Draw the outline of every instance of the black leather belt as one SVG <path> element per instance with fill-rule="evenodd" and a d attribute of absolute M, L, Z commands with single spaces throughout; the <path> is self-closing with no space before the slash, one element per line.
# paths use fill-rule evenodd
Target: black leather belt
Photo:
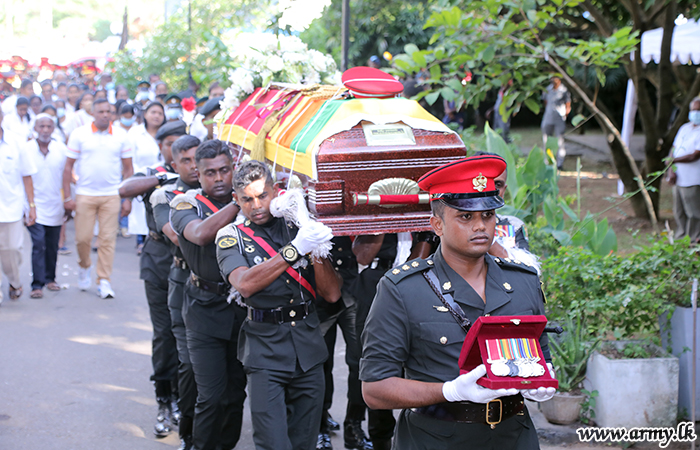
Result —
<path fill-rule="evenodd" d="M 281 307 L 274 309 L 259 309 L 248 306 L 248 312 L 247 316 L 249 320 L 256 322 L 260 322 L 278 324 L 302 320 L 308 316 L 311 310 L 311 302 L 306 302 L 297 305 Z"/>
<path fill-rule="evenodd" d="M 150 238 L 156 241 L 162 241 L 164 240 L 162 236 L 158 233 L 154 231 L 149 231 L 149 234 L 148 234 Z"/>
<path fill-rule="evenodd" d="M 173 256 L 174 266 L 182 270 L 189 270 L 189 266 L 188 266 L 186 261 L 184 258 L 180 258 L 176 256 Z"/>
<path fill-rule="evenodd" d="M 465 423 L 477 423 L 490 425 L 493 428 L 502 421 L 522 412 L 525 407 L 522 395 L 518 394 L 512 396 L 502 397 L 485 404 L 474 403 L 470 402 L 449 402 L 441 403 L 424 407 L 412 408 L 411 411 L 415 413 L 445 421 Z"/>
<path fill-rule="evenodd" d="M 213 293 L 217 295 L 228 295 L 229 291 L 229 287 L 227 283 L 221 282 L 214 282 L 203 279 L 197 276 L 193 273 L 190 274 L 190 279 L 193 285 L 201 290 Z"/>

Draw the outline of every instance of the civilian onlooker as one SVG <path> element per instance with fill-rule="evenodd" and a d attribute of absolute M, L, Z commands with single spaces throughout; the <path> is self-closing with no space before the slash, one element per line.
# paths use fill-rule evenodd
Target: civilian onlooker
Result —
<path fill-rule="evenodd" d="M 72 116 L 76 111 L 78 105 L 78 101 L 83 93 L 79 85 L 75 83 L 71 83 L 68 87 L 67 92 L 67 98 L 68 102 L 65 104 L 66 110 L 68 116 Z"/>
<path fill-rule="evenodd" d="M 66 114 L 66 101 L 58 99 L 54 104 L 56 108 L 57 118 L 62 127 L 64 125 L 67 117 Z"/>
<path fill-rule="evenodd" d="M 566 154 L 563 135 L 566 129 L 566 119 L 571 110 L 571 96 L 567 89 L 562 83 L 561 78 L 555 76 L 551 78 L 551 82 L 543 96 L 545 109 L 541 125 L 545 149 L 548 136 L 556 136 L 558 139 L 558 152 L 556 158 L 557 167 L 561 170 Z"/>
<path fill-rule="evenodd" d="M 4 129 L 13 134 L 20 142 L 24 142 L 31 138 L 32 134 L 31 125 L 31 118 L 29 112 L 29 100 L 25 97 L 19 97 L 16 101 L 15 111 L 5 115 L 4 124 Z"/>
<path fill-rule="evenodd" d="M 36 219 L 36 211 L 33 194 L 32 176 L 36 171 L 31 159 L 27 158 L 21 148 L 25 141 L 19 141 L 2 126 L 3 114 L 0 108 L 0 162 L 0 189 L 3 193 L 3 199 L 0 203 L 0 265 L 9 282 L 9 297 L 14 300 L 21 296 L 22 290 L 19 268 L 21 263 L 21 251 L 23 243 L 24 233 L 22 221 L 24 216 L 26 226 L 32 226 Z M 25 211 L 25 197 L 30 209 Z M 3 292 L 0 286 L 0 301 L 2 303 Z M 0 275 L 0 285 L 3 281 Z"/>
<path fill-rule="evenodd" d="M 61 83 L 65 83 L 69 80 L 66 74 L 63 70 L 58 70 L 53 73 L 53 81 L 60 84 Z"/>
<path fill-rule="evenodd" d="M 36 116 L 40 113 L 43 102 L 41 97 L 37 95 L 32 95 L 29 99 L 29 103 L 30 107 L 28 112 L 32 121 L 32 128 L 33 126 L 33 121 Z"/>
<path fill-rule="evenodd" d="M 25 156 L 30 159 L 37 170 L 32 177 L 34 192 L 34 201 L 36 205 L 36 223 L 28 227 L 32 242 L 32 270 L 33 276 L 31 298 L 42 298 L 44 285 L 49 291 L 59 291 L 60 287 L 56 282 L 56 266 L 61 228 L 64 218 L 63 197 L 61 191 L 63 170 L 65 166 L 67 149 L 64 143 L 52 138 L 55 128 L 54 117 L 45 113 L 40 113 L 36 118 L 34 127 L 36 138 L 26 143 L 24 148 Z M 53 108 L 50 104 L 47 108 Z"/>
<path fill-rule="evenodd" d="M 155 137 L 159 129 L 165 122 L 164 109 L 163 105 L 157 102 L 152 102 L 144 109 L 144 123 L 133 127 L 129 131 L 128 135 L 133 154 L 133 164 L 135 172 L 140 172 L 159 162 L 160 154 L 160 149 Z M 137 236 L 137 253 L 140 254 L 144 244 L 145 238 L 149 231 L 146 221 L 146 212 L 145 205 L 138 197 L 132 200 L 126 199 L 125 202 L 132 202 L 128 223 L 128 233 Z"/>
<path fill-rule="evenodd" d="M 15 112 L 16 104 L 19 97 L 24 97 L 28 99 L 34 94 L 33 86 L 33 82 L 29 79 L 22 79 L 20 88 L 18 94 L 14 94 L 7 98 L 2 102 L 2 111 L 5 117 L 9 116 L 11 113 Z"/>
<path fill-rule="evenodd" d="M 700 97 L 696 97 L 690 102 L 689 122 L 681 126 L 675 138 L 671 155 L 668 163 L 675 165 L 675 171 L 669 171 L 669 183 L 673 185 L 673 207 L 676 224 L 675 238 L 680 239 L 686 236 L 690 237 L 691 242 L 700 243 Z"/>
<path fill-rule="evenodd" d="M 166 83 L 162 81 L 160 81 L 156 83 L 154 90 L 155 95 L 159 102 L 164 103 L 165 99 L 167 96 L 169 91 Z"/>
<path fill-rule="evenodd" d="M 209 98 L 218 97 L 223 97 L 224 95 L 224 88 L 217 82 L 215 82 L 210 85 L 209 90 Z"/>
<path fill-rule="evenodd" d="M 61 143 L 65 144 L 66 140 L 65 134 L 57 117 L 57 111 L 53 104 L 47 104 L 42 108 L 41 113 L 49 115 L 54 123 L 54 130 L 52 136 L 52 138 Z M 35 124 L 35 132 L 36 130 L 36 122 Z"/>
<path fill-rule="evenodd" d="M 118 120 L 114 124 L 114 126 L 119 127 L 123 129 L 128 132 L 134 125 L 136 121 L 135 111 L 133 106 L 124 101 L 120 100 L 117 103 L 119 109 L 118 112 Z"/>
<path fill-rule="evenodd" d="M 101 88 L 94 92 L 94 100 L 102 98 L 107 99 L 107 91 Z"/>
<path fill-rule="evenodd" d="M 49 80 L 44 80 L 41 84 L 41 98 L 42 102 L 47 104 L 51 104 L 58 99 L 58 96 L 54 94 L 54 88 L 52 82 Z"/>
<path fill-rule="evenodd" d="M 116 87 L 116 89 L 115 96 L 116 100 L 121 100 L 128 101 L 129 99 L 129 92 L 125 85 L 120 85 Z"/>
<path fill-rule="evenodd" d="M 67 85 L 65 82 L 61 82 L 57 84 L 56 91 L 56 97 L 58 97 L 54 100 L 62 100 L 67 101 L 67 96 L 68 94 L 67 89 Z"/>
<path fill-rule="evenodd" d="M 109 103 L 105 100 L 99 99 L 93 105 L 94 121 L 75 130 L 69 137 L 67 158 L 63 174 L 63 192 L 69 194 L 74 166 L 78 178 L 75 201 L 68 196 L 63 207 L 68 211 L 76 210 L 75 223 L 76 243 L 79 259 L 79 276 L 78 287 L 82 290 L 88 290 L 92 284 L 90 252 L 95 220 L 99 220 L 97 273 L 98 285 L 98 292 L 101 298 L 114 298 L 114 293 L 110 283 L 117 233 L 118 219 L 121 201 L 117 191 L 122 178 L 126 179 L 133 174 L 132 153 L 128 143 L 127 135 L 123 130 L 111 126 Z"/>
<path fill-rule="evenodd" d="M 92 113 L 92 107 L 94 99 L 93 95 L 89 92 L 85 92 L 79 99 L 76 104 L 75 112 L 67 121 L 64 125 L 64 130 L 69 137 L 73 130 L 90 123 L 94 120 Z"/>

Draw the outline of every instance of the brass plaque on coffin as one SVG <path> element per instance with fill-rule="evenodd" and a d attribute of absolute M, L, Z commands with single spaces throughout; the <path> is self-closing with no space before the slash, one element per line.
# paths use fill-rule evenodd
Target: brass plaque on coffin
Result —
<path fill-rule="evenodd" d="M 416 145 L 416 140 L 412 130 L 408 125 L 392 124 L 381 125 L 367 124 L 363 124 L 362 126 L 366 141 L 368 146 L 395 146 Z"/>

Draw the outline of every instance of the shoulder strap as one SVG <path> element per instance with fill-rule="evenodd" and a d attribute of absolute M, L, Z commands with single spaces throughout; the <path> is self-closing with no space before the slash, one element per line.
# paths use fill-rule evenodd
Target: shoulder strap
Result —
<path fill-rule="evenodd" d="M 435 293 L 453 317 L 464 331 L 468 333 L 471 326 L 471 323 L 462 309 L 455 301 L 453 297 L 450 293 L 442 293 L 437 287 L 439 283 L 433 269 L 422 272 L 424 277 Z"/>
<path fill-rule="evenodd" d="M 218 208 L 208 199 L 202 195 L 201 194 L 197 194 L 195 198 L 203 203 L 208 207 L 215 213 L 219 211 L 219 208 Z"/>
<path fill-rule="evenodd" d="M 256 242 L 271 258 L 278 254 L 265 240 L 260 237 L 255 235 L 253 230 L 240 223 L 237 227 Z M 316 294 L 314 289 L 308 281 L 291 267 L 287 267 L 286 272 L 302 286 L 308 291 L 309 291 L 315 300 Z"/>

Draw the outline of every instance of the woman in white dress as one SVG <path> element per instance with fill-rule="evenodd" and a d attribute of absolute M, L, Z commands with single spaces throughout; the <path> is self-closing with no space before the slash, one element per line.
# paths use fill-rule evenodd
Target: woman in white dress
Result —
<path fill-rule="evenodd" d="M 75 112 L 66 122 L 64 126 L 64 130 L 67 136 L 69 137 L 72 131 L 84 125 L 92 123 L 94 119 L 92 115 L 92 104 L 94 98 L 92 92 L 85 92 L 78 100 Z"/>
<path fill-rule="evenodd" d="M 144 124 L 132 126 L 128 133 L 133 153 L 134 174 L 158 163 L 161 158 L 159 147 L 155 138 L 156 133 L 165 120 L 164 108 L 159 102 L 152 102 L 145 107 L 144 114 Z M 132 207 L 129 216 L 128 234 L 137 235 L 137 252 L 139 255 L 148 232 L 145 207 L 141 199 L 137 197 L 132 202 Z"/>

